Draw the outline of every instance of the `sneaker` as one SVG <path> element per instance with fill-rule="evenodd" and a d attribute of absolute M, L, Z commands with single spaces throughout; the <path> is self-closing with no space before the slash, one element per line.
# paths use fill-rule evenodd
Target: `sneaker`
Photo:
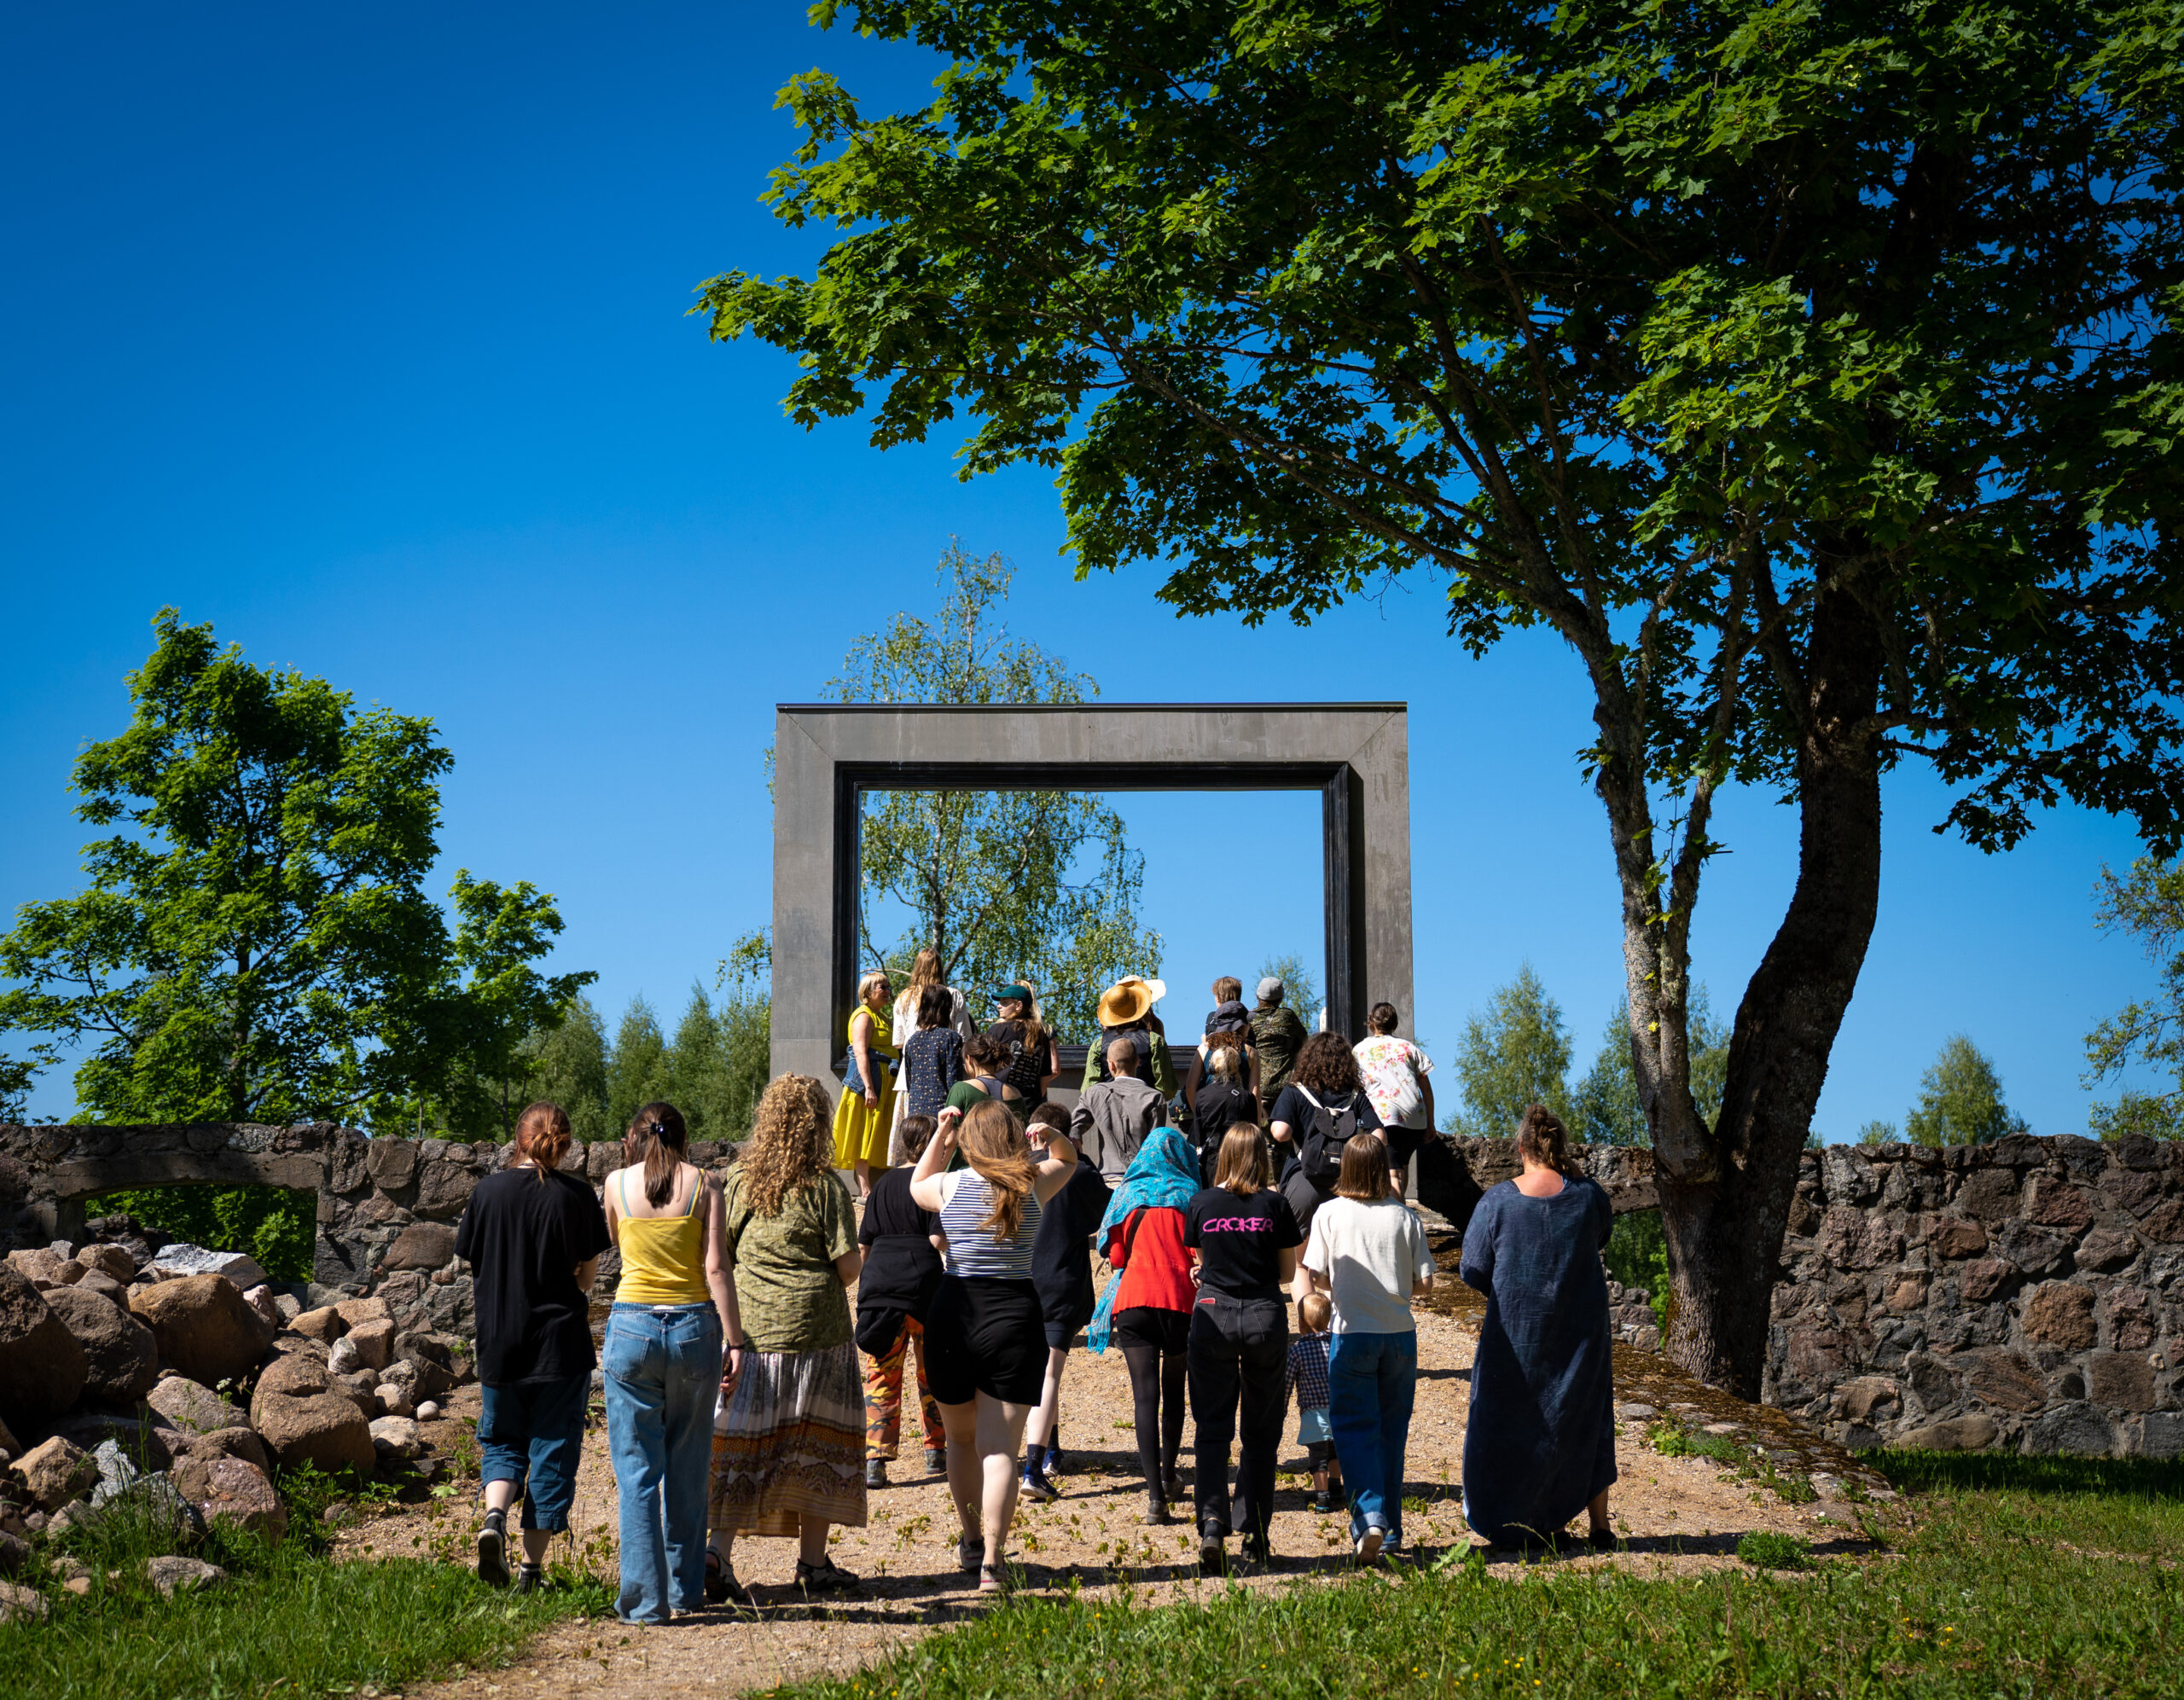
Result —
<path fill-rule="evenodd" d="M 1156 1493 L 1148 1494 L 1147 1512 L 1142 1522 L 1147 1526 L 1164 1527 L 1170 1525 L 1173 1520 L 1166 1500 Z"/>
<path fill-rule="evenodd" d="M 985 1541 L 983 1534 L 966 1533 L 959 1537 L 958 1548 L 959 1567 L 965 1574 L 977 1574 L 984 1564 Z"/>
<path fill-rule="evenodd" d="M 530 1594 L 538 1592 L 543 1586 L 543 1567 L 526 1563 L 520 1567 L 515 1578 L 515 1592 L 520 1594 Z"/>
<path fill-rule="evenodd" d="M 1199 1544 L 1199 1560 L 1200 1573 L 1202 1576 L 1219 1576 L 1226 1574 L 1228 1566 L 1224 1536 L 1214 1524 L 1209 1523 L 1201 1529 Z"/>
<path fill-rule="evenodd" d="M 1328 1514 L 1337 1509 L 1337 1501 L 1330 1491 L 1321 1490 L 1315 1494 L 1310 1503 L 1312 1511 L 1320 1514 Z"/>
<path fill-rule="evenodd" d="M 1171 1465 L 1165 1470 L 1162 1484 L 1165 1497 L 1170 1504 L 1182 1503 L 1188 1496 L 1178 1471 Z"/>
<path fill-rule="evenodd" d="M 1064 1469 L 1061 1453 L 1057 1445 L 1048 1444 L 1044 1448 L 1043 1471 L 1050 1478 L 1062 1476 L 1067 1473 Z"/>
<path fill-rule="evenodd" d="M 1368 1525 L 1363 1535 L 1358 1537 L 1354 1550 L 1357 1563 L 1363 1567 L 1378 1564 L 1385 1537 L 1385 1531 L 1378 1525 Z"/>
<path fill-rule="evenodd" d="M 944 1448 L 928 1447 L 925 1449 L 924 1462 L 927 1474 L 944 1474 L 946 1468 L 946 1455 Z"/>
<path fill-rule="evenodd" d="M 511 1579 L 507 1560 L 506 1511 L 499 1509 L 487 1511 L 477 1538 L 476 1574 L 489 1586 L 497 1588 L 508 1586 Z"/>
<path fill-rule="evenodd" d="M 1263 1569 L 1271 1566 L 1272 1558 L 1269 1540 L 1264 1537 L 1255 1537 L 1247 1535 L 1241 1543 L 1241 1558 L 1246 1564 Z"/>
<path fill-rule="evenodd" d="M 869 1488 L 879 1488 L 887 1485 L 886 1460 L 879 1459 L 867 1459 L 865 1469 L 865 1485 Z"/>
<path fill-rule="evenodd" d="M 1047 1478 L 1039 1463 L 1027 1458 L 1019 1477 L 1019 1495 L 1044 1505 L 1058 1498 L 1058 1491 Z"/>
<path fill-rule="evenodd" d="M 829 1555 L 813 1565 L 799 1559 L 796 1568 L 795 1584 L 808 1594 L 842 1593 L 853 1591 L 860 1586 L 860 1577 L 839 1566 Z"/>

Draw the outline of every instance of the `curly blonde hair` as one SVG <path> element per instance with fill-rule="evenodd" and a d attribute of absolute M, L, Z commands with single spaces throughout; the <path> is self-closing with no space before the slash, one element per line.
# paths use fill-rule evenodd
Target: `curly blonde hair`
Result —
<path fill-rule="evenodd" d="M 742 1192 L 756 1214 L 764 1219 L 776 1216 L 789 1195 L 831 1175 L 833 1152 L 828 1096 L 817 1078 L 786 1073 L 769 1083 L 756 1110 L 752 1139 L 741 1148 L 737 1163 Z"/>

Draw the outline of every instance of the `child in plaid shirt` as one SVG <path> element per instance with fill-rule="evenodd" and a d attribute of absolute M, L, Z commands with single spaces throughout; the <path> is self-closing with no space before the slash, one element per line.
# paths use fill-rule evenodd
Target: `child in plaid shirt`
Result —
<path fill-rule="evenodd" d="M 1299 1411 L 1298 1437 L 1311 1461 L 1315 1511 L 1324 1514 L 1346 1500 L 1329 1424 L 1328 1327 L 1331 1319 L 1331 1303 L 1327 1294 L 1313 1291 L 1298 1303 L 1302 1333 L 1289 1346 L 1284 1392 L 1285 1404 L 1293 1390 Z"/>

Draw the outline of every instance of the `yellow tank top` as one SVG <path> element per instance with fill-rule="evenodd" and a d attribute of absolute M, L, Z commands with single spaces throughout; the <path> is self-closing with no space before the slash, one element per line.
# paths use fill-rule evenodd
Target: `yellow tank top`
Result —
<path fill-rule="evenodd" d="M 704 1270 L 705 1220 L 697 1209 L 706 1190 L 703 1176 L 694 1188 L 688 1209 L 678 1216 L 641 1217 L 630 1214 L 627 1182 L 628 1169 L 617 1175 L 620 1205 L 619 1234 L 623 1268 L 615 1296 L 616 1303 L 670 1305 L 711 1302 Z"/>

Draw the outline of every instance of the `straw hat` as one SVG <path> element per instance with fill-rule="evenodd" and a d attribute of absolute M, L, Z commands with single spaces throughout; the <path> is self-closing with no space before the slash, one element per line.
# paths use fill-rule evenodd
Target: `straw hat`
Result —
<path fill-rule="evenodd" d="M 1157 979 L 1149 980 L 1137 976 L 1128 976 L 1101 994 L 1098 1007 L 1098 1018 L 1101 1027 L 1109 1028 L 1130 1025 L 1143 1018 L 1153 1005 L 1166 995 L 1165 983 Z"/>

